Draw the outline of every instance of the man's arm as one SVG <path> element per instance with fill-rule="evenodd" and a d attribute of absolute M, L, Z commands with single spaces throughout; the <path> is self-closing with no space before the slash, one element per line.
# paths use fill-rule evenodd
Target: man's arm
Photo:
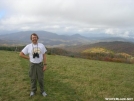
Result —
<path fill-rule="evenodd" d="M 43 54 L 43 60 L 44 64 L 43 71 L 47 70 L 46 69 L 46 64 L 47 66 L 46 61 L 46 54 Z"/>
<path fill-rule="evenodd" d="M 20 52 L 19 56 L 21 57 L 29 60 L 29 57 L 22 52 Z"/>

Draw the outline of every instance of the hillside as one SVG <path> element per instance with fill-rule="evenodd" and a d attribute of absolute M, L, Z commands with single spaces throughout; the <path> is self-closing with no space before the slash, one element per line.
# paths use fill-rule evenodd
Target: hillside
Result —
<path fill-rule="evenodd" d="M 39 86 L 35 97 L 31 98 L 29 97 L 30 89 L 30 80 L 28 76 L 29 67 L 29 63 L 27 60 L 20 58 L 17 52 L 1 51 L 0 52 L 1 56 L 0 61 L 1 66 L 0 67 L 0 84 L 1 88 L 0 93 L 0 101 L 54 101 L 103 101 L 107 100 L 104 98 L 131 98 L 132 101 L 134 96 L 133 90 L 134 86 L 134 78 L 133 80 L 134 69 L 132 64 L 116 63 L 97 61 L 84 59 L 67 57 L 63 56 L 53 55 L 47 55 L 47 69 L 44 76 L 45 78 L 45 90 L 49 96 L 45 97 L 40 96 Z"/>
<path fill-rule="evenodd" d="M 122 53 L 126 53 L 134 56 L 134 43 L 129 42 L 115 41 L 113 42 L 100 42 L 92 44 L 86 45 L 79 45 L 71 47 L 71 46 L 66 47 L 62 47 L 62 49 L 64 49 L 68 51 L 75 52 L 82 52 L 87 49 L 94 48 L 98 47 L 105 48 L 114 52 L 120 53 L 124 52 Z"/>

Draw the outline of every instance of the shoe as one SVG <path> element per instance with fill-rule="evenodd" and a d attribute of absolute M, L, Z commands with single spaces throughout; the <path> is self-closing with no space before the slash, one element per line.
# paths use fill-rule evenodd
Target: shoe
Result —
<path fill-rule="evenodd" d="M 47 94 L 44 92 L 41 94 L 45 97 Z"/>
<path fill-rule="evenodd" d="M 32 92 L 30 93 L 30 97 L 34 96 L 35 94 L 36 93 Z"/>

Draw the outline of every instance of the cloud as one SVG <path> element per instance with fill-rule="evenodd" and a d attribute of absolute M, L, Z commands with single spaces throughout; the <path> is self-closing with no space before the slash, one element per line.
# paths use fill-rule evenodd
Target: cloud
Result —
<path fill-rule="evenodd" d="M 100 33 L 104 32 L 104 35 L 115 35 L 115 33 L 120 36 L 121 34 L 127 37 L 128 36 L 130 35 L 130 31 L 134 33 L 134 5 L 133 7 L 134 1 L 132 0 L 1 0 L 0 2 L 0 30 L 34 30 L 45 30 L 54 32 L 59 33 L 78 33 L 82 34 L 87 33 Z"/>
<path fill-rule="evenodd" d="M 110 29 L 106 29 L 105 33 L 108 34 L 113 35 L 115 35 L 120 32 L 119 31 L 117 28 L 116 30 Z"/>
<path fill-rule="evenodd" d="M 107 29 L 106 28 L 105 33 L 115 37 L 119 37 L 128 38 L 130 37 L 130 32 L 128 31 L 126 31 L 118 29 L 114 29 L 108 28 L 110 29 Z"/>

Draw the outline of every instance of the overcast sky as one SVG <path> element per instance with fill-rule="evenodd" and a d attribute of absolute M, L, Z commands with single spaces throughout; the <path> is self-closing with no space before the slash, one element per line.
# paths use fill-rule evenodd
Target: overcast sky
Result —
<path fill-rule="evenodd" d="M 94 36 L 106 36 L 110 35 L 111 37 L 114 36 L 119 37 L 117 36 L 129 38 L 127 37 L 133 37 L 134 39 L 134 0 L 0 0 L 0 32 L 7 31 L 11 32 L 14 31 L 18 31 L 37 30 L 41 30 L 53 32 L 59 34 L 74 34 L 78 33 L 82 35 Z"/>

